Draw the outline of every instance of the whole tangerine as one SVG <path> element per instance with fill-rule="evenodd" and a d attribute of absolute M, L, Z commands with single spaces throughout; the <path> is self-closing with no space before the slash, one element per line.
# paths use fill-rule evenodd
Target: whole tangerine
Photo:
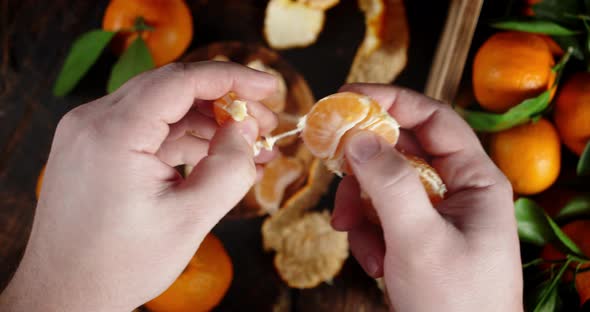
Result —
<path fill-rule="evenodd" d="M 556 180 L 560 172 L 561 158 L 560 140 L 555 127 L 544 118 L 538 121 L 518 126 L 492 135 L 489 148 L 490 155 L 493 160 L 510 181 L 515 192 L 522 195 L 530 195 L 539 193 L 550 187 Z"/>
<path fill-rule="evenodd" d="M 590 73 L 586 72 L 580 72 L 573 75 L 563 86 L 557 97 L 554 114 L 554 119 L 561 138 L 564 144 L 572 151 L 578 155 L 581 155 L 585 147 L 590 141 Z"/>
<path fill-rule="evenodd" d="M 137 32 L 130 31 L 135 25 L 138 18 L 143 19 L 144 23 L 153 29 L 140 32 L 147 45 L 156 66 L 167 64 L 181 56 L 188 47 L 192 39 L 193 33 L 193 26 L 191 13 L 183 0 L 112 0 L 107 7 L 103 20 L 103 29 L 107 31 L 119 31 L 113 41 L 113 48 L 118 53 L 122 53 L 134 40 L 137 36 Z"/>
<path fill-rule="evenodd" d="M 555 73 L 552 69 L 555 63 L 551 50 L 546 41 L 540 35 L 520 32 L 500 32 L 492 36 L 479 48 L 474 61 L 472 82 L 475 96 L 481 106 L 486 110 L 497 113 L 502 113 L 525 100 L 536 96 L 552 87 L 555 80 Z"/>
<path fill-rule="evenodd" d="M 233 268 L 231 260 L 221 241 L 214 234 L 209 234 L 205 238 L 194 256 L 191 260 L 186 268 L 173 284 L 164 292 L 154 299 L 144 305 L 151 311 L 156 312 L 193 312 L 208 311 L 215 307 L 222 299 L 229 288 L 233 277 Z"/>

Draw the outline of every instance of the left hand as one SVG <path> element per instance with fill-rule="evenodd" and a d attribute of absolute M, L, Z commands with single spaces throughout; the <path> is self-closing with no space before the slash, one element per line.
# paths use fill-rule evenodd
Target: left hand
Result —
<path fill-rule="evenodd" d="M 178 277 L 196 251 L 204 237 L 223 216 L 238 203 L 255 182 L 256 168 L 251 146 L 259 134 L 268 134 L 276 125 L 276 116 L 256 102 L 272 94 L 278 83 L 273 76 L 235 64 L 218 62 L 204 62 L 189 64 L 172 64 L 143 74 L 131 80 L 114 93 L 72 110 L 60 121 L 55 136 L 28 246 L 20 266 L 10 284 L 0 298 L 0 309 L 6 311 L 130 311 L 160 294 Z M 240 123 L 230 122 L 219 129 L 204 106 L 230 91 L 247 100 L 252 117 Z M 184 180 L 174 167 L 182 164 L 197 165 L 191 175 Z M 269 160 L 272 154 L 256 158 L 262 162 Z M 189 130 L 199 137 L 184 135 Z"/>

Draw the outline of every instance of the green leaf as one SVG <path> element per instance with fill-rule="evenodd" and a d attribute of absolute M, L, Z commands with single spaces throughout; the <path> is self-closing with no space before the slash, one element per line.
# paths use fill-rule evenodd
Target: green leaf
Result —
<path fill-rule="evenodd" d="M 492 27 L 505 30 L 512 30 L 533 33 L 550 35 L 555 36 L 568 36 L 575 35 L 581 32 L 577 30 L 572 30 L 550 21 L 544 20 L 535 20 L 513 19 L 508 19 L 506 20 L 499 21 L 491 24 Z"/>
<path fill-rule="evenodd" d="M 547 90 L 536 97 L 526 100 L 502 114 L 498 114 L 479 111 L 474 111 L 458 108 L 457 106 L 456 110 L 467 122 L 474 130 L 484 132 L 496 132 L 508 129 L 531 121 L 533 117 L 540 114 L 549 106 L 550 100 L 550 95 L 551 91 Z"/>
<path fill-rule="evenodd" d="M 93 30 L 81 35 L 73 44 L 66 59 L 53 88 L 53 94 L 56 96 L 63 96 L 70 92 L 96 61 L 104 49 L 114 36 L 115 32 L 99 30 Z"/>
<path fill-rule="evenodd" d="M 549 281 L 542 284 L 540 290 L 534 298 L 534 303 L 535 301 L 533 312 L 552 312 L 556 311 L 558 306 L 560 305 L 559 290 L 558 286 L 564 273 L 565 273 L 571 262 L 572 261 L 568 260 L 564 264 L 560 269 L 558 273 Z"/>
<path fill-rule="evenodd" d="M 139 74 L 155 67 L 154 62 L 145 41 L 139 36 L 138 36 L 125 51 L 121 56 L 113 68 L 108 83 L 107 90 L 110 94 L 130 79 Z"/>
<path fill-rule="evenodd" d="M 577 166 L 577 175 L 579 176 L 583 176 L 590 175 L 590 141 L 589 141 L 586 146 L 581 156 Z"/>
<path fill-rule="evenodd" d="M 565 246 L 565 251 L 569 254 L 573 255 L 577 258 L 586 258 L 582 250 L 568 237 L 550 217 L 546 216 L 547 221 L 554 233 L 557 238 L 561 244 L 562 250 Z"/>
<path fill-rule="evenodd" d="M 569 16 L 578 14 L 583 11 L 582 5 L 579 0 L 544 0 L 533 6 L 533 10 L 536 18 L 543 19 L 547 19 L 551 20 L 560 24 L 569 25 L 578 25 L 579 23 L 567 17 Z"/>
<path fill-rule="evenodd" d="M 545 296 L 541 298 L 540 297 L 533 311 L 538 312 L 553 312 L 557 311 L 559 304 L 560 306 L 559 288 L 555 287 L 549 288 L 552 284 L 547 284 L 544 292 L 540 293 Z"/>
<path fill-rule="evenodd" d="M 533 244 L 538 246 L 542 246 L 548 243 L 553 243 L 569 254 L 581 259 L 587 258 L 580 249 L 559 227 L 544 211 L 543 209 L 530 199 L 522 197 L 515 202 L 515 214 L 517 222 L 519 237 L 521 241 Z"/>
<path fill-rule="evenodd" d="M 572 219 L 585 216 L 590 216 L 590 196 L 579 195 L 573 198 L 567 203 L 565 205 L 558 213 L 555 218 L 557 220 L 563 220 Z"/>
<path fill-rule="evenodd" d="M 517 221 L 519 237 L 521 241 L 533 244 L 538 246 L 542 246 L 550 242 L 556 238 L 550 225 L 548 224 L 546 216 L 543 210 L 533 201 L 527 198 L 519 198 L 515 203 L 515 212 Z"/>

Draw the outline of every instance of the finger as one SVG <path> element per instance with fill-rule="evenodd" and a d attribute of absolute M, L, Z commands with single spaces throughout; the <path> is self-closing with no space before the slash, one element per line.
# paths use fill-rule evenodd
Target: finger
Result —
<path fill-rule="evenodd" d="M 125 145 L 134 150 L 149 153 L 155 153 L 168 134 L 168 125 L 175 123 L 182 119 L 193 105 L 195 99 L 208 100 L 214 100 L 232 91 L 245 100 L 257 101 L 265 98 L 276 90 L 277 82 L 275 77 L 237 64 L 225 62 L 200 62 L 186 64 L 176 63 L 139 75 L 118 91 L 125 95 L 122 99 L 113 105 L 114 112 L 113 117 L 118 118 L 118 127 L 112 129 L 117 138 L 124 141 Z"/>
<path fill-rule="evenodd" d="M 495 182 L 485 176 L 497 178 L 497 173 L 494 166 L 485 153 L 476 135 L 466 122 L 447 105 L 406 89 L 386 85 L 352 84 L 344 86 L 341 90 L 357 92 L 369 95 L 380 103 L 399 123 L 402 128 L 411 130 L 426 153 L 434 157 L 432 164 L 446 184 L 450 194 L 464 189 L 486 187 Z M 465 163 L 465 159 L 482 159 L 483 161 Z M 469 176 L 469 179 L 461 178 L 455 173 L 461 173 L 461 176 Z"/>
<path fill-rule="evenodd" d="M 362 131 L 345 141 L 345 155 L 359 183 L 360 187 L 369 197 L 378 215 L 387 238 L 398 239 L 407 235 L 423 230 L 424 225 L 431 226 L 442 221 L 441 217 L 432 206 L 416 172 L 402 155 L 381 138 L 370 132 Z"/>
<path fill-rule="evenodd" d="M 482 192 L 504 196 L 501 200 L 511 198 L 511 187 L 504 176 L 488 157 L 475 134 L 466 122 L 447 105 L 406 89 L 383 85 L 354 84 L 345 86 L 341 89 L 366 94 L 380 102 L 399 123 L 401 127 L 412 131 L 420 145 L 427 154 L 433 156 L 431 163 L 443 180 L 447 187 L 449 199 L 455 196 L 462 196 L 467 192 Z M 473 203 L 463 206 L 461 210 L 454 209 L 454 221 L 475 226 L 483 226 L 505 222 L 513 223 L 514 215 L 510 209 L 498 210 L 496 205 L 489 205 L 484 201 L 477 205 Z"/>
<path fill-rule="evenodd" d="M 420 157 L 424 159 L 430 159 L 430 155 L 429 155 L 423 150 L 415 136 L 412 132 L 404 129 L 400 129 L 400 135 L 398 140 L 395 146 L 397 150 L 398 150 L 406 154 L 412 155 Z"/>
<path fill-rule="evenodd" d="M 278 123 L 278 119 L 276 115 L 269 109 L 264 105 L 258 102 L 248 101 L 247 104 L 248 114 L 258 121 L 259 129 L 261 135 L 268 135 L 277 127 Z"/>
<path fill-rule="evenodd" d="M 208 117 L 213 118 L 215 117 L 213 109 L 213 101 L 209 100 L 204 100 L 197 99 L 195 102 L 194 106 L 204 115 Z"/>
<path fill-rule="evenodd" d="M 360 188 L 355 178 L 351 176 L 345 176 L 338 186 L 336 194 L 333 214 L 331 223 L 333 228 L 338 231 L 348 231 L 356 227 L 364 221 L 364 215 L 361 207 Z"/>
<path fill-rule="evenodd" d="M 383 238 L 383 234 L 378 226 L 365 222 L 360 226 L 348 232 L 349 245 L 352 253 L 366 273 L 373 278 L 378 278 L 383 276 L 383 265 L 385 254 L 385 244 Z"/>
<path fill-rule="evenodd" d="M 197 164 L 200 160 L 206 156 L 209 146 L 209 141 L 189 135 L 186 135 L 175 140 L 169 140 L 163 143 L 156 155 L 161 160 L 170 166 L 175 167 L 181 165 L 188 165 L 193 166 Z"/>
<path fill-rule="evenodd" d="M 260 165 L 256 165 L 256 179 L 255 181 L 256 183 L 261 181 L 263 177 L 264 173 L 264 167 Z"/>
<path fill-rule="evenodd" d="M 218 127 L 215 121 L 199 112 L 198 110 L 192 109 L 177 123 L 170 125 L 170 131 L 166 140 L 175 140 L 189 133 L 194 136 L 203 139 L 210 140 L 213 136 Z"/>
<path fill-rule="evenodd" d="M 252 186 L 256 177 L 256 169 L 253 159 L 251 143 L 257 135 L 257 129 L 256 122 L 251 119 L 238 123 L 230 122 L 219 130 L 211 141 L 208 156 L 202 159 L 188 177 L 175 191 L 175 198 L 181 202 L 180 206 L 190 209 L 195 214 L 195 219 L 200 221 L 199 227 L 208 231 L 245 196 L 247 192 Z"/>

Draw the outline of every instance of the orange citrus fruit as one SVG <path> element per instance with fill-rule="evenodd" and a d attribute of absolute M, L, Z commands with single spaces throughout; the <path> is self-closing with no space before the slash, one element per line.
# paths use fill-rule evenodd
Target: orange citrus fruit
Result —
<path fill-rule="evenodd" d="M 590 256 L 590 220 L 577 220 L 562 227 L 562 231 L 577 245 L 586 256 Z M 576 275 L 576 282 L 575 280 L 576 289 L 580 297 L 581 304 L 583 304 L 590 299 L 590 272 L 584 272 Z M 541 258 L 548 261 L 564 260 L 567 256 L 550 244 L 545 246 L 541 254 Z M 570 282 L 573 277 L 573 274 L 566 274 L 563 279 Z M 581 266 L 582 269 L 589 268 L 590 264 L 586 264 Z M 575 269 L 575 265 L 572 263 L 572 269 Z"/>
<path fill-rule="evenodd" d="M 304 127 L 301 136 L 305 144 L 313 155 L 323 160 L 329 169 L 339 174 L 343 173 L 350 173 L 344 159 L 342 143 L 345 135 L 350 135 L 360 130 L 366 130 L 371 131 L 379 135 L 392 145 L 396 145 L 399 135 L 399 124 L 375 101 L 367 96 L 350 92 L 343 92 L 328 96 L 317 102 L 306 116 Z"/>
<path fill-rule="evenodd" d="M 279 208 L 284 198 L 285 192 L 289 186 L 303 175 L 304 165 L 298 158 L 279 156 L 267 164 L 264 168 L 262 179 L 254 185 L 254 190 L 258 204 L 267 212 L 276 212 Z"/>
<path fill-rule="evenodd" d="M 44 165 L 41 170 L 38 177 L 36 186 L 35 195 L 36 193 L 36 198 L 39 199 L 43 182 L 46 165 Z"/>
<path fill-rule="evenodd" d="M 424 159 L 412 155 L 404 154 L 411 166 L 417 170 L 421 183 L 424 187 L 431 203 L 434 205 L 444 200 L 446 191 L 447 191 L 446 186 L 443 181 L 434 168 L 429 165 Z M 376 211 L 366 193 L 361 192 L 361 204 L 364 215 L 369 221 L 375 224 L 380 224 L 380 222 Z"/>
<path fill-rule="evenodd" d="M 325 161 L 327 168 L 339 174 L 351 174 L 351 170 L 344 158 L 343 145 L 347 138 L 362 130 L 374 132 L 382 137 L 393 146 L 397 143 L 399 135 L 399 125 L 376 101 L 364 95 L 348 92 L 344 92 L 329 96 L 319 101 L 306 116 L 305 123 L 302 133 L 302 139 L 313 155 Z M 436 171 L 422 159 L 414 156 L 405 155 L 409 162 L 418 172 L 420 179 L 432 202 L 435 203 L 443 199 L 447 188 Z M 365 193 L 361 193 L 363 208 L 365 214 L 369 220 L 377 224 L 379 223 L 376 213 Z"/>
<path fill-rule="evenodd" d="M 237 95 L 233 92 L 229 92 L 229 93 L 218 99 L 213 102 L 213 110 L 216 122 L 220 125 L 222 125 L 226 122 L 232 119 L 239 121 L 243 120 L 247 115 L 247 109 L 246 102 L 242 100 L 238 99 Z"/>
<path fill-rule="evenodd" d="M 406 155 L 406 157 L 412 166 L 418 171 L 420 180 L 422 184 L 425 188 L 431 202 L 431 203 L 435 204 L 443 200 L 446 192 L 446 187 L 443 182 L 441 178 L 433 167 L 430 166 L 425 160 L 415 156 L 410 155 Z"/>
<path fill-rule="evenodd" d="M 119 54 L 129 46 L 137 36 L 137 32 L 130 31 L 135 25 L 137 19 L 142 18 L 146 25 L 154 29 L 142 31 L 141 36 L 145 41 L 156 65 L 160 66 L 168 63 L 180 57 L 188 47 L 192 39 L 193 33 L 192 17 L 189 9 L 183 0 L 112 0 L 107 7 L 103 20 L 103 29 L 107 31 L 119 31 L 112 43 L 115 49 Z"/>
<path fill-rule="evenodd" d="M 581 155 L 585 147 L 590 141 L 590 73 L 586 72 L 580 72 L 575 74 L 568 80 L 563 85 L 557 97 L 554 114 L 554 119 L 561 138 L 565 145 L 577 155 Z"/>
<path fill-rule="evenodd" d="M 550 187 L 558 177 L 560 170 L 561 160 L 560 139 L 554 126 L 544 118 L 538 121 L 525 124 L 492 135 L 489 148 L 490 156 L 510 181 L 515 192 L 524 195 L 529 195 L 539 193 Z"/>
<path fill-rule="evenodd" d="M 536 96 L 552 87 L 555 80 L 555 72 L 551 70 L 555 62 L 550 47 L 540 35 L 520 32 L 500 32 L 489 38 L 479 49 L 474 59 L 472 82 L 475 96 L 481 106 L 488 111 L 499 113 L 504 112 L 525 100 Z"/>
<path fill-rule="evenodd" d="M 194 256 L 189 263 L 185 270 L 169 288 L 159 296 L 144 305 L 151 311 L 156 312 L 193 312 L 208 311 L 215 307 L 222 299 L 229 288 L 233 277 L 233 268 L 231 260 L 222 243 L 217 237 L 212 234 L 208 234 L 205 238 Z"/>

